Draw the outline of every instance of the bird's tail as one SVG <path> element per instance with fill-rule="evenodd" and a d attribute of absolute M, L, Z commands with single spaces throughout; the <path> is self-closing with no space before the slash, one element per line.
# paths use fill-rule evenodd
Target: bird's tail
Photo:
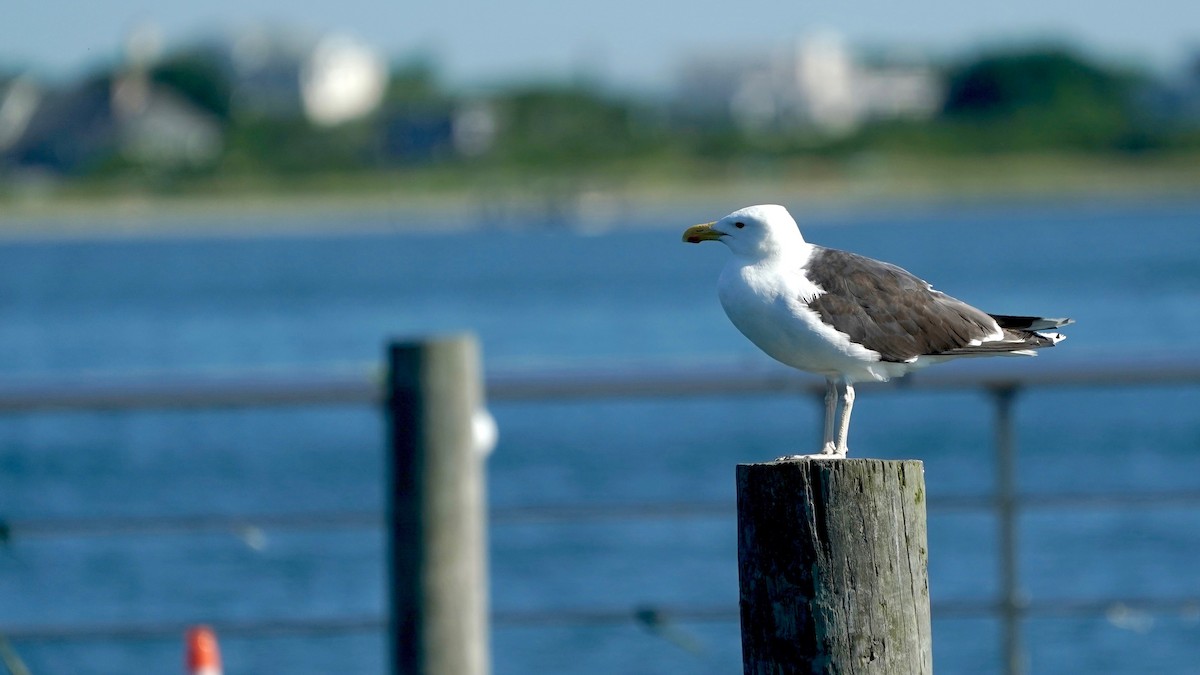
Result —
<path fill-rule="evenodd" d="M 992 314 L 991 316 L 1002 329 L 1009 329 L 1035 331 L 1053 329 L 1074 323 L 1074 319 L 1066 318 L 1047 318 L 1028 316 L 1021 316 L 999 315 Z"/>
<path fill-rule="evenodd" d="M 1074 320 L 1067 318 L 1048 318 L 1025 316 L 991 315 L 1002 330 L 1003 335 L 1001 339 L 949 350 L 942 353 L 956 356 L 1001 354 L 1031 356 L 1035 354 L 1036 349 L 1053 346 L 1066 337 L 1058 332 L 1041 331 L 1071 324 Z"/>
<path fill-rule="evenodd" d="M 1063 334 L 1056 332 L 1041 332 L 1075 323 L 1073 319 L 1067 318 L 1049 318 L 1025 316 L 991 315 L 1008 336 L 1011 332 L 1020 335 L 1034 348 L 1053 346 L 1066 338 Z"/>

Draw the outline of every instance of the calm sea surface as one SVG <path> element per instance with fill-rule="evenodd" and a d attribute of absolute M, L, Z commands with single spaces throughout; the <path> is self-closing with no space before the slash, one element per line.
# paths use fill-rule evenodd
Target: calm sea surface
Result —
<path fill-rule="evenodd" d="M 627 361 L 683 363 L 764 359 L 724 319 L 713 289 L 726 249 L 680 243 L 683 227 L 723 215 L 680 208 L 677 218 L 627 217 L 585 232 L 562 226 L 516 229 L 481 220 L 476 229 L 437 235 L 401 218 L 340 214 L 326 219 L 360 234 L 130 237 L 0 243 L 0 377 L 105 373 L 312 368 L 378 361 L 387 337 L 467 329 L 479 334 L 488 366 L 510 368 Z M 382 422 L 374 410 L 345 407 L 265 410 L 0 415 L 0 519 L 12 521 L 158 515 L 310 513 L 378 510 L 382 502 Z M 989 312 L 1074 316 L 1066 343 L 1039 358 L 1085 363 L 1143 353 L 1196 357 L 1200 346 L 1200 202 L 1160 204 L 1068 204 L 829 216 L 802 225 L 808 240 L 893 261 Z M 733 511 L 725 515 L 617 520 L 497 520 L 490 528 L 494 669 L 497 674 L 740 673 Z M 0 549 L 0 629 L 377 616 L 383 611 L 383 538 L 372 528 L 185 533 L 21 536 L 20 528 Z M 819 412 L 813 402 L 779 397 L 492 405 L 502 436 L 488 467 L 492 507 L 694 502 L 733 503 L 733 464 L 814 448 Z M 1025 493 L 1200 490 L 1200 387 L 1030 391 L 1019 400 L 1020 488 Z M 935 604 L 988 599 L 996 592 L 995 522 L 986 512 L 935 509 L 938 498 L 986 494 L 993 488 L 991 408 L 981 393 L 881 393 L 859 395 L 851 448 L 857 455 L 925 459 L 930 512 L 931 588 Z M 1034 604 L 1113 597 L 1200 598 L 1200 509 L 1163 505 L 1027 511 L 1021 520 L 1021 579 Z M 1023 624 L 1031 673 L 1200 673 L 1200 612 L 1146 614 L 1115 605 L 1106 615 L 1038 614 Z M 369 630 L 325 636 L 235 636 L 221 640 L 227 673 L 382 673 L 383 639 Z M 178 639 L 15 639 L 13 643 L 34 674 L 179 673 Z M 941 673 L 999 673 L 998 624 L 992 617 L 934 614 L 935 664 Z M 629 622 L 582 622 L 587 615 L 653 609 L 728 609 L 727 618 L 675 622 L 652 630 Z M 502 620 L 524 612 L 563 615 L 538 624 Z"/>

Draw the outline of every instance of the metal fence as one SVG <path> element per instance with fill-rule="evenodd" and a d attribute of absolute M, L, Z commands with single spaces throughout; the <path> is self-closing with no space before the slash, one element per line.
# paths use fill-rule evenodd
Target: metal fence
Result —
<path fill-rule="evenodd" d="M 1000 618 L 1006 673 L 1022 673 L 1021 620 L 1029 616 L 1100 615 L 1118 606 L 1132 611 L 1183 612 L 1200 607 L 1200 598 L 1157 599 L 1129 597 L 1031 603 L 1022 598 L 1018 564 L 1018 516 L 1021 511 L 1101 506 L 1110 507 L 1158 505 L 1200 507 L 1200 491 L 1038 496 L 1018 494 L 1014 404 L 1023 391 L 1068 387 L 1156 387 L 1200 384 L 1200 359 L 1168 355 L 1081 361 L 1038 359 L 1036 363 L 1001 359 L 971 361 L 918 373 L 893 383 L 861 386 L 883 390 L 952 390 L 989 392 L 994 411 L 996 489 L 992 495 L 929 500 L 929 510 L 966 510 L 994 513 L 997 524 L 999 594 L 993 600 L 933 603 L 934 616 L 995 616 Z M 165 373 L 19 378 L 0 382 L 0 415 L 36 411 L 118 411 L 330 405 L 383 406 L 383 369 L 375 365 L 302 372 L 248 371 L 227 374 Z M 782 367 L 708 362 L 704 365 L 606 363 L 548 368 L 493 370 L 486 375 L 486 389 L 489 402 L 765 395 L 809 396 L 822 406 L 824 382 Z M 268 515 L 0 520 L 0 539 L 237 531 L 248 526 L 288 530 L 383 527 L 380 511 L 293 515 Z M 493 509 L 489 517 L 495 523 L 531 520 L 621 520 L 633 517 L 707 517 L 733 514 L 733 503 L 694 503 L 543 507 Z M 649 625 L 667 618 L 692 621 L 737 620 L 737 607 L 679 608 L 645 607 L 629 611 L 495 612 L 491 620 L 497 625 L 640 622 Z M 187 626 L 158 623 L 110 625 L 0 626 L 0 635 L 12 640 L 53 640 L 144 639 L 179 635 Z M 385 626 L 385 617 L 367 616 L 320 620 L 279 618 L 215 624 L 220 633 L 245 637 L 378 631 Z"/>

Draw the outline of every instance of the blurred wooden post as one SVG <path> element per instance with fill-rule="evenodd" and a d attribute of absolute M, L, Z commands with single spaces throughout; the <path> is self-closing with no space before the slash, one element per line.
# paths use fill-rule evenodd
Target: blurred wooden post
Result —
<path fill-rule="evenodd" d="M 919 675 L 932 673 L 930 610 L 928 588 L 925 495 L 922 462 L 912 461 L 798 459 L 737 466 L 738 547 L 743 661 L 746 675 L 817 673 L 892 675 Z"/>
<path fill-rule="evenodd" d="M 471 418 L 482 406 L 482 381 L 478 346 L 470 335 L 416 342 L 390 344 L 387 401 L 390 444 L 387 477 L 390 610 L 388 634 L 390 672 L 396 675 L 486 675 L 490 670 L 487 619 L 488 609 L 484 460 L 474 443 Z"/>

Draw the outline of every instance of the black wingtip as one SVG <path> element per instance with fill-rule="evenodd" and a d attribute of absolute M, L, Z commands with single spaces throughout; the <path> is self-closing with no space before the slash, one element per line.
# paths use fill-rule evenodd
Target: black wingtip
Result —
<path fill-rule="evenodd" d="M 1032 331 L 1053 329 L 1075 323 L 1072 318 L 1050 318 L 1031 316 L 998 315 L 992 314 L 993 318 L 1001 328 Z"/>

